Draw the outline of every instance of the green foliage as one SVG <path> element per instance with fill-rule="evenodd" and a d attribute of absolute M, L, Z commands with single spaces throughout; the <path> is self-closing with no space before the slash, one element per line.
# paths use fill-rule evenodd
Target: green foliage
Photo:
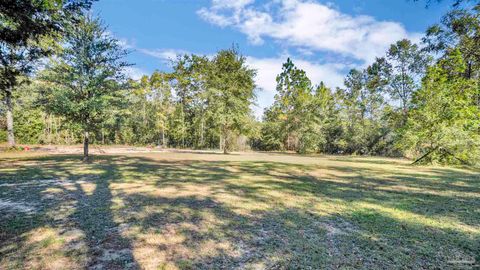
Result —
<path fill-rule="evenodd" d="M 0 2 L 0 42 L 17 47 L 27 47 L 32 40 L 36 41 L 40 38 L 46 35 L 63 32 L 63 28 L 75 14 L 90 7 L 93 1 L 91 0 L 4 0 Z"/>
<path fill-rule="evenodd" d="M 14 97 L 17 102 L 14 107 L 15 123 L 15 136 L 18 142 L 26 144 L 36 143 L 41 140 L 44 129 L 44 124 L 43 120 L 44 114 L 41 108 L 38 108 L 35 103 L 37 99 L 37 93 L 34 89 L 34 84 L 24 84 L 17 89 Z"/>
<path fill-rule="evenodd" d="M 262 129 L 262 142 L 260 148 L 266 150 L 294 150 L 300 153 L 319 152 L 330 153 L 398 155 L 400 151 L 394 142 L 399 140 L 399 134 L 405 123 L 412 95 L 418 88 L 417 82 L 428 62 L 428 57 L 423 53 L 419 51 L 418 47 L 407 40 L 402 40 L 391 46 L 386 58 L 378 58 L 374 63 L 363 70 L 351 70 L 345 80 L 345 87 L 336 89 L 335 94 L 322 83 L 317 88 L 313 88 L 305 72 L 295 67 L 289 58 L 283 66 L 282 73 L 277 76 L 277 94 L 275 98 L 275 102 L 265 113 Z M 399 104 L 392 106 L 388 101 Z"/>
<path fill-rule="evenodd" d="M 7 92 L 11 92 L 23 80 L 18 80 L 32 71 L 37 60 L 46 56 L 51 55 L 54 51 L 54 39 L 60 37 L 59 35 L 64 32 L 66 26 L 80 13 L 86 8 L 90 7 L 92 1 L 88 0 L 65 1 L 61 0 L 42 0 L 38 1 L 30 0 L 6 0 L 0 2 L 0 94 L 3 95 Z"/>
<path fill-rule="evenodd" d="M 255 81 L 256 71 L 248 67 L 246 60 L 235 48 L 219 51 L 214 56 L 182 55 L 172 62 L 172 72 L 156 71 L 149 76 L 126 82 L 122 72 L 128 64 L 122 61 L 127 52 L 108 33 L 98 20 L 77 15 L 92 1 L 16 1 L 19 6 L 10 6 L 1 11 L 0 39 L 7 35 L 11 41 L 2 40 L 2 56 L 8 56 L 0 73 L 0 90 L 7 94 L 10 106 L 0 105 L 0 112 L 15 110 L 16 120 L 15 126 L 19 141 L 27 143 L 75 143 L 81 140 L 80 131 L 96 143 L 138 144 L 200 149 L 221 148 L 224 152 L 249 149 L 306 153 L 403 156 L 416 157 L 422 162 L 463 163 L 473 164 L 478 162 L 480 137 L 480 56 L 479 52 L 480 6 L 472 5 L 465 9 L 458 8 L 448 13 L 439 25 L 432 26 L 426 33 L 424 49 L 406 39 L 393 43 L 387 52 L 365 68 L 351 70 L 345 78 L 344 86 L 332 90 L 323 84 L 313 85 L 305 72 L 295 66 L 291 59 L 287 59 L 276 79 L 277 91 L 272 106 L 266 109 L 261 122 L 254 118 L 251 109 L 255 101 Z M 35 75 L 32 86 L 18 87 L 22 82 L 27 82 L 37 56 L 58 53 L 50 60 L 48 68 Z M 27 7 L 25 19 L 32 21 L 32 33 L 16 31 L 26 27 L 23 21 L 14 26 L 6 14 L 23 6 Z M 42 25 L 36 25 L 32 14 L 54 14 Z M 52 35 L 61 35 L 63 44 L 61 50 L 54 50 Z M 50 27 L 48 20 L 57 21 L 58 26 Z M 0 126 L 3 128 L 13 121 L 1 121 Z M 439 58 L 434 61 L 430 53 Z M 67 8 L 67 2 L 74 5 Z"/>
<path fill-rule="evenodd" d="M 473 164 L 478 162 L 480 154 L 480 136 L 479 132 L 480 122 L 480 110 L 472 100 L 478 88 L 474 80 L 461 77 L 467 67 L 459 50 L 455 50 L 437 64 L 430 68 L 423 82 L 421 90 L 417 92 L 413 100 L 414 109 L 410 115 L 405 136 L 405 145 L 419 158 L 418 161 L 428 162 L 455 163 Z"/>
<path fill-rule="evenodd" d="M 466 65 L 463 75 L 468 78 L 479 78 L 480 74 L 480 44 L 478 41 L 480 34 L 480 4 L 476 4 L 470 9 L 455 9 L 445 15 L 442 19 L 442 23 L 433 26 L 428 29 L 424 41 L 426 44 L 429 51 L 445 54 L 452 50 L 456 49 L 460 50 L 463 59 Z"/>
<path fill-rule="evenodd" d="M 332 91 L 322 83 L 315 89 L 315 91 L 311 105 L 311 111 L 315 113 L 315 121 L 314 123 L 317 127 L 317 138 L 315 143 L 317 152 L 328 153 L 334 153 L 337 148 L 338 135 L 340 131 L 340 127 L 339 112 L 336 103 L 336 98 Z"/>
<path fill-rule="evenodd" d="M 32 144 L 36 143 L 40 141 L 43 135 L 44 128 L 45 128 L 43 120 L 43 112 L 38 109 L 26 110 L 18 108 L 15 111 L 16 118 L 15 131 L 16 137 L 20 143 L 27 144 Z"/>
<path fill-rule="evenodd" d="M 121 60 L 128 53 L 120 47 L 118 41 L 106 35 L 106 29 L 100 24 L 99 20 L 88 17 L 84 17 L 81 21 L 70 28 L 67 37 L 67 43 L 60 57 L 51 60 L 49 67 L 40 77 L 46 82 L 44 92 L 47 110 L 65 117 L 69 121 L 77 123 L 86 131 L 94 130 L 104 119 L 105 113 L 116 97 L 116 92 L 121 89 L 123 76 L 122 69 L 129 65 Z"/>
<path fill-rule="evenodd" d="M 388 67 L 387 76 L 389 76 L 387 83 L 386 91 L 393 100 L 400 102 L 400 109 L 405 117 L 411 104 L 410 104 L 413 93 L 419 88 L 418 84 L 425 71 L 426 67 L 429 62 L 429 58 L 425 53 L 421 52 L 417 45 L 406 39 L 403 39 L 392 45 L 391 46 L 387 53 L 387 63 Z"/>
<path fill-rule="evenodd" d="M 362 71 L 352 70 L 347 76 L 345 80 L 345 89 L 337 89 L 338 103 L 340 107 L 340 116 L 342 127 L 341 143 L 337 151 L 341 153 L 358 154 L 382 154 L 382 151 L 378 151 L 377 145 L 385 136 L 385 132 L 382 119 L 386 104 L 382 94 L 386 83 L 379 66 L 375 64 Z"/>
<path fill-rule="evenodd" d="M 267 123 L 265 124 L 263 133 L 266 141 L 264 145 L 265 149 L 277 149 L 294 150 L 301 153 L 304 153 L 316 151 L 318 147 L 319 133 L 320 125 L 319 127 L 318 115 L 309 112 L 314 109 L 314 96 L 311 82 L 306 75 L 305 71 L 297 68 L 289 58 L 287 62 L 283 64 L 282 71 L 276 78 L 277 84 L 277 94 L 275 97 L 275 101 L 271 108 L 267 110 L 264 119 Z"/>
<path fill-rule="evenodd" d="M 121 92 L 123 103 L 116 104 L 106 111 L 117 111 L 104 118 L 95 137 L 103 143 L 152 144 L 159 145 L 163 147 L 216 148 L 221 146 L 227 150 L 246 149 L 259 133 L 258 124 L 253 119 L 250 108 L 255 98 L 253 78 L 255 71 L 246 67 L 245 59 L 234 49 L 220 51 L 212 60 L 204 56 L 192 55 L 179 56 L 173 63 L 173 71 L 169 73 L 155 71 L 151 76 L 145 76 L 138 81 L 129 81 L 130 91 Z"/>
<path fill-rule="evenodd" d="M 206 94 L 208 106 L 207 108 L 209 117 L 212 122 L 214 127 L 218 127 L 221 137 L 224 141 L 223 149 L 225 153 L 232 149 L 232 142 L 233 138 L 241 134 L 247 133 L 247 124 L 251 115 L 251 111 L 250 107 L 255 97 L 255 87 L 254 78 L 256 74 L 255 70 L 248 68 L 245 57 L 241 56 L 236 49 L 220 50 L 209 64 L 206 82 L 207 89 Z"/>
<path fill-rule="evenodd" d="M 6 130 L 0 130 L 0 142 L 6 142 L 7 140 L 7 134 Z"/>
<path fill-rule="evenodd" d="M 65 27 L 75 20 L 77 15 L 89 8 L 92 2 L 91 0 L 6 0 L 0 2 L 0 98 L 4 99 L 6 104 L 6 118 L 8 133 L 8 139 L 10 146 L 14 146 L 15 142 L 14 136 L 13 103 L 12 97 L 17 87 L 22 84 L 29 81 L 27 76 L 34 70 L 35 66 L 39 60 L 54 53 L 58 46 L 57 40 L 61 40 Z"/>
<path fill-rule="evenodd" d="M 88 0 L 62 1 L 64 0 L 42 0 L 38 1 L 28 0 L 6 0 L 0 2 L 0 95 L 7 95 L 7 92 L 11 92 L 26 79 L 24 76 L 29 74 L 38 60 L 55 52 L 55 39 L 61 39 L 60 34 L 64 33 L 66 26 L 74 20 L 76 16 L 90 6 L 92 1 Z"/>
<path fill-rule="evenodd" d="M 272 107 L 266 110 L 264 114 L 264 117 L 261 129 L 260 139 L 257 144 L 257 148 L 266 151 L 283 150 L 284 145 L 282 139 L 283 138 L 282 133 L 281 122 L 278 118 L 278 112 L 276 112 L 277 108 L 272 106 Z"/>
<path fill-rule="evenodd" d="M 126 143 L 135 144 L 144 144 L 155 143 L 161 145 L 165 145 L 168 131 L 168 117 L 173 109 L 170 81 L 171 74 L 155 71 L 150 77 L 146 76 L 142 77 L 139 82 L 130 82 L 131 90 L 127 93 L 125 93 L 128 106 L 126 106 L 113 115 L 106 122 L 106 131 L 111 130 L 115 130 L 119 133 L 123 134 L 123 137 Z M 126 120 L 122 127 L 116 127 L 118 121 L 123 119 Z M 111 140 L 114 134 L 109 134 Z"/>
<path fill-rule="evenodd" d="M 124 78 L 123 71 L 128 65 L 123 59 L 127 53 L 120 45 L 117 40 L 107 35 L 106 28 L 102 26 L 99 20 L 91 17 L 82 17 L 79 21 L 68 28 L 65 45 L 62 53 L 57 58 L 51 59 L 49 66 L 40 77 L 45 81 L 44 95 L 47 111 L 64 117 L 68 122 L 78 124 L 84 132 L 85 159 L 88 155 L 89 132 L 98 130 L 102 123 L 109 117 L 109 108 L 121 97 L 118 93 L 122 88 Z"/>

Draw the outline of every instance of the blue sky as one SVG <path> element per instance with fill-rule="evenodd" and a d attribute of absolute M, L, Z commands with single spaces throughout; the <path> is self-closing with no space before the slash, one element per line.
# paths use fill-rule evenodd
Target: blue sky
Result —
<path fill-rule="evenodd" d="M 427 27 L 439 21 L 441 17 L 449 8 L 449 1 L 431 5 L 425 9 L 425 0 L 349 0 L 328 1 L 316 0 L 170 0 L 101 0 L 94 5 L 94 13 L 101 17 L 115 37 L 131 50 L 128 60 L 136 65 L 129 70 L 130 75 L 137 78 L 143 74 L 148 74 L 156 70 L 169 70 L 170 60 L 180 53 L 192 53 L 210 55 L 221 49 L 237 44 L 247 59 L 248 64 L 257 70 L 258 104 L 254 109 L 258 117 L 264 109 L 272 103 L 275 92 L 275 76 L 280 72 L 282 63 L 290 56 L 296 65 L 305 70 L 310 78 L 315 84 L 321 81 L 332 87 L 342 86 L 343 77 L 350 68 L 361 68 L 368 64 L 377 56 L 382 56 L 389 44 L 402 38 L 409 38 L 418 42 Z"/>

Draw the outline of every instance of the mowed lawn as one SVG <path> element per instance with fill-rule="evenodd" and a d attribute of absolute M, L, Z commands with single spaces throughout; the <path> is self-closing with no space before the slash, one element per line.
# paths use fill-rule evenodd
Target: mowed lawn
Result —
<path fill-rule="evenodd" d="M 373 158 L 323 156 L 311 157 L 285 154 L 249 153 L 224 155 L 211 153 L 166 153 L 97 155 L 91 163 L 82 163 L 79 155 L 30 155 L 0 154 L 0 269 L 326 269 L 469 269 L 474 262 L 480 263 L 480 173 L 473 170 L 443 167 L 414 167 L 404 160 Z"/>

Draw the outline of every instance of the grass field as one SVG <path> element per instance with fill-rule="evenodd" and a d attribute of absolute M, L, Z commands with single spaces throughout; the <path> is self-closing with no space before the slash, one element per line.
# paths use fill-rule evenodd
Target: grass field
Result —
<path fill-rule="evenodd" d="M 308 157 L 285 154 L 248 153 L 225 155 L 210 153 L 157 153 L 97 155 L 91 163 L 84 165 L 76 155 L 0 154 L 0 269 L 273 269 L 471 269 L 475 261 L 480 264 L 480 172 L 472 170 L 442 167 L 414 167 L 404 160 L 334 156 Z"/>

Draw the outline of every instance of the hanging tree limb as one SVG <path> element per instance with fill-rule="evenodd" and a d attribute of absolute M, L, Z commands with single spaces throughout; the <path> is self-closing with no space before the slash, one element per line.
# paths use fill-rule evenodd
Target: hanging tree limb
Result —
<path fill-rule="evenodd" d="M 452 156 L 453 158 L 457 160 L 464 165 L 466 165 L 470 166 L 471 164 L 471 163 L 456 156 L 451 152 L 447 149 L 446 148 L 442 148 L 443 151 L 447 154 Z"/>
<path fill-rule="evenodd" d="M 447 149 L 443 147 L 437 146 L 426 153 L 416 160 L 411 164 L 414 165 L 418 163 L 427 157 L 434 152 L 438 150 L 439 150 L 445 155 L 449 155 L 451 156 L 462 164 L 464 165 L 471 166 L 471 163 L 465 160 L 458 157 L 450 151 Z"/>
<path fill-rule="evenodd" d="M 439 148 L 439 146 L 436 146 L 436 147 L 432 149 L 423 155 L 419 158 L 415 160 L 412 164 L 413 165 L 417 164 L 418 163 L 424 159 Z"/>

